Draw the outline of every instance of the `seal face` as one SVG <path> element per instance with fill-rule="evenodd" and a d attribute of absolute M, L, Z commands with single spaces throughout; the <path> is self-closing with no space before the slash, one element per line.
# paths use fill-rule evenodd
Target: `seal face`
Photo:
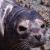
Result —
<path fill-rule="evenodd" d="M 6 44 L 9 49 L 13 49 L 20 50 L 22 49 L 23 50 L 34 47 L 37 47 L 43 45 L 45 42 L 45 38 L 46 26 L 45 22 L 41 16 L 35 11 L 33 10 L 30 12 L 29 13 L 27 9 L 20 8 L 22 7 L 15 6 L 9 14 L 5 19 L 5 34 L 4 39 L 5 37 Z M 18 9 L 17 10 L 17 8 L 18 8 Z M 20 10 L 20 11 L 19 12 L 19 10 Z M 9 43 L 8 44 L 8 42 L 9 42 Z"/>

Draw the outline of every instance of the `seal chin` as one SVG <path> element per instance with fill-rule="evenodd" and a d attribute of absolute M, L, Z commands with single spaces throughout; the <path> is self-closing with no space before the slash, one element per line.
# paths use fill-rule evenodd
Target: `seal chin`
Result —
<path fill-rule="evenodd" d="M 30 43 L 31 48 L 39 47 L 45 44 L 44 42 L 37 42 L 33 43 L 32 44 Z"/>

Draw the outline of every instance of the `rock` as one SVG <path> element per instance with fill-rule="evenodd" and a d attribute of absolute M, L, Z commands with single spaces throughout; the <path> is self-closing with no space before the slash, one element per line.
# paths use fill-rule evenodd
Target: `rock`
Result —
<path fill-rule="evenodd" d="M 46 5 L 50 5 L 50 0 L 42 0 L 43 4 Z"/>

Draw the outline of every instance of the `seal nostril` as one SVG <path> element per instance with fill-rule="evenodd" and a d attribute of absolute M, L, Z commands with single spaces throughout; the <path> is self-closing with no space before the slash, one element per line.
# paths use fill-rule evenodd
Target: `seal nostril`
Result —
<path fill-rule="evenodd" d="M 27 28 L 23 26 L 19 26 L 19 31 L 25 31 Z"/>
<path fill-rule="evenodd" d="M 41 35 L 39 35 L 34 37 L 38 40 L 42 39 L 41 38 Z"/>

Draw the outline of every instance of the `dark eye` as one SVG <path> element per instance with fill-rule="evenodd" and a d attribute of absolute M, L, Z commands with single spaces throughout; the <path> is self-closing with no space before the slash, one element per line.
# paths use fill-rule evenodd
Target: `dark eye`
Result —
<path fill-rule="evenodd" d="M 19 26 L 19 30 L 21 31 L 25 31 L 27 28 L 23 26 Z"/>
<path fill-rule="evenodd" d="M 43 24 L 42 23 L 41 28 L 44 28 L 45 26 L 45 24 Z"/>

